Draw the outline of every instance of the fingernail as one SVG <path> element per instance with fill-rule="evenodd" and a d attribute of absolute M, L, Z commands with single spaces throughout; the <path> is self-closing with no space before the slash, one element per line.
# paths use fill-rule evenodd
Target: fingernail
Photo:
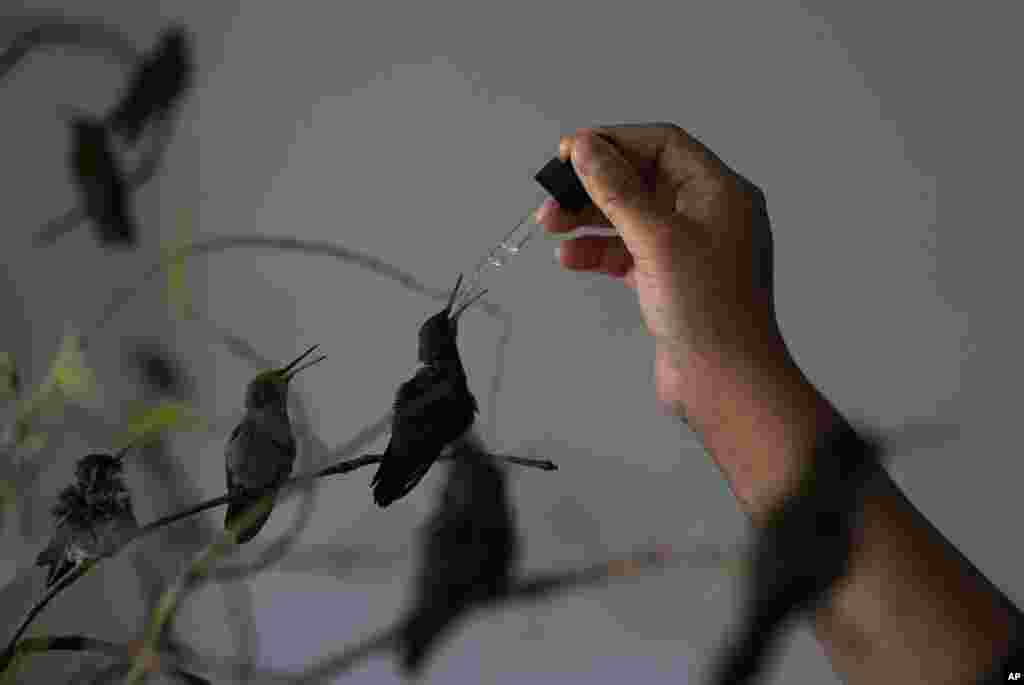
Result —
<path fill-rule="evenodd" d="M 547 221 L 558 206 L 557 201 L 553 198 L 548 197 L 542 204 L 535 213 L 535 222 L 539 224 L 543 224 Z"/>
<path fill-rule="evenodd" d="M 606 226 L 592 225 L 582 225 L 577 227 L 572 231 L 576 235 L 589 235 L 607 237 L 615 237 L 619 235 L 617 229 Z"/>
<path fill-rule="evenodd" d="M 554 253 L 555 261 L 559 263 L 561 262 L 561 256 L 562 244 L 560 243 L 555 246 L 553 253 Z"/>

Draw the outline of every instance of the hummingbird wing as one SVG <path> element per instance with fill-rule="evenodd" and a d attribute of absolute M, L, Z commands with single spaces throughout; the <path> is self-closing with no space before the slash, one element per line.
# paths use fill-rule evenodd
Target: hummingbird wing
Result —
<path fill-rule="evenodd" d="M 238 496 L 228 506 L 225 516 L 225 527 L 230 527 L 249 508 L 288 477 L 293 467 L 296 454 L 296 444 L 289 424 L 278 415 L 264 415 L 255 410 L 250 410 L 247 416 L 233 431 L 226 447 L 226 480 L 229 494 Z M 237 541 L 240 545 L 249 541 L 262 529 L 272 512 L 272 507 L 250 526 L 239 533 Z"/>
<path fill-rule="evenodd" d="M 50 587 L 73 567 L 74 563 L 67 558 L 68 547 L 73 535 L 72 531 L 68 525 L 60 525 L 46 547 L 37 557 L 35 566 L 48 566 L 46 583 L 46 587 Z"/>
<path fill-rule="evenodd" d="M 450 397 L 455 386 L 436 368 L 425 364 L 413 377 L 399 386 L 394 402 L 391 437 L 383 459 L 371 482 L 375 503 L 384 507 L 403 497 L 422 480 L 448 441 L 444 433 L 443 424 L 452 420 Z"/>
<path fill-rule="evenodd" d="M 271 414 L 257 410 L 250 410 L 243 421 L 233 431 L 225 449 L 227 472 L 239 488 L 249 490 L 263 489 L 278 484 L 289 476 L 293 467 L 296 454 L 296 444 L 288 422 L 278 414 Z"/>
<path fill-rule="evenodd" d="M 187 34 L 182 26 L 174 26 L 163 31 L 156 47 L 143 60 L 132 76 L 118 103 L 109 115 L 110 126 L 128 142 L 135 144 L 146 125 L 156 118 L 164 116 L 181 97 L 190 85 L 193 67 L 190 61 Z"/>

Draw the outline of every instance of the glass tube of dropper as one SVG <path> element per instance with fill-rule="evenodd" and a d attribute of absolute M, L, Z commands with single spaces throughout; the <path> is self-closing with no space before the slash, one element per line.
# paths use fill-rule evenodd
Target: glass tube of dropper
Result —
<path fill-rule="evenodd" d="M 483 289 L 488 276 L 505 266 L 509 260 L 519 254 L 525 246 L 542 228 L 534 219 L 534 213 L 544 199 L 548 197 L 547 193 L 540 193 L 534 205 L 496 245 L 478 261 L 470 275 L 465 281 L 465 285 L 460 288 L 459 302 L 467 302 Z"/>
<path fill-rule="evenodd" d="M 479 294 L 485 275 L 504 266 L 510 258 L 521 252 L 526 243 L 534 236 L 541 227 L 532 220 L 534 209 L 530 210 L 475 267 L 465 288 L 461 289 L 460 302 L 467 302 L 471 298 Z M 577 213 L 592 202 L 570 161 L 554 157 L 534 175 L 534 179 L 541 185 L 545 192 L 534 204 L 534 208 L 549 195 L 555 199 L 561 208 L 572 213 Z"/>

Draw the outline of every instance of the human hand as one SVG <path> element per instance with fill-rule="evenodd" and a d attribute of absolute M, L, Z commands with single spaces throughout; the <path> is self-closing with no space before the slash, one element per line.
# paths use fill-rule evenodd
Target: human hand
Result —
<path fill-rule="evenodd" d="M 764 194 L 758 187 L 734 171 L 705 146 L 674 124 L 642 124 L 583 128 L 559 141 L 559 158 L 572 162 L 593 203 L 576 215 L 561 210 L 553 199 L 546 200 L 535 218 L 549 233 L 565 233 L 586 225 L 617 229 L 618 237 L 587 236 L 567 240 L 560 245 L 560 262 L 567 269 L 604 273 L 617 278 L 636 291 L 647 328 L 656 341 L 656 381 L 659 400 L 673 408 L 682 400 L 685 375 L 699 356 L 726 364 L 774 363 L 788 357 L 776 319 L 773 295 L 773 245 Z"/>

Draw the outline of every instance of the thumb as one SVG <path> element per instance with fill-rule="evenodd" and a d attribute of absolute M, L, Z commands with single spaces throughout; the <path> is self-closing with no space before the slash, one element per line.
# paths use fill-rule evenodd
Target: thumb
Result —
<path fill-rule="evenodd" d="M 582 132 L 573 139 L 570 156 L 575 169 L 588 194 L 594 203 L 615 226 L 636 261 L 645 261 L 655 257 L 655 239 L 674 230 L 670 216 L 657 207 L 653 192 L 649 189 L 636 169 L 619 151 L 611 141 L 592 132 Z"/>

